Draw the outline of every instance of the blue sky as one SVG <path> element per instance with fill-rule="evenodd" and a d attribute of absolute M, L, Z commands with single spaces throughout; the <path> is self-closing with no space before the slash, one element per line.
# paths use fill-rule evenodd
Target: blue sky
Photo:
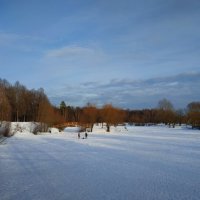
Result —
<path fill-rule="evenodd" d="M 150 108 L 155 107 L 160 99 L 167 98 L 172 101 L 177 108 L 184 107 L 191 101 L 200 101 L 200 95 L 199 91 L 200 83 L 200 0 L 125 0 L 121 1 L 117 0 L 98 1 L 94 0 L 12 0 L 0 0 L 0 78 L 4 78 L 13 83 L 18 80 L 29 88 L 36 88 L 43 87 L 52 102 L 57 105 L 63 99 L 67 104 L 83 106 L 88 102 L 99 104 L 110 103 L 125 108 Z"/>

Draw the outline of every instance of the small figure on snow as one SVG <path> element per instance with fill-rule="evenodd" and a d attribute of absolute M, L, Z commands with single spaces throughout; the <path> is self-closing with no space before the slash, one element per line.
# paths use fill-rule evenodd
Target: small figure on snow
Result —
<path fill-rule="evenodd" d="M 78 132 L 78 139 L 80 139 L 80 132 Z"/>
<path fill-rule="evenodd" d="M 88 135 L 87 131 L 86 133 L 85 131 L 85 137 L 87 140 Z"/>

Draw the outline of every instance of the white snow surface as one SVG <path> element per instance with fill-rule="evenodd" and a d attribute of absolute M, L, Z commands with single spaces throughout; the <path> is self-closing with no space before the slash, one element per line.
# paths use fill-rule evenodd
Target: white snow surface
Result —
<path fill-rule="evenodd" d="M 13 134 L 18 133 L 23 134 L 24 132 L 27 136 L 28 133 L 30 135 L 33 131 L 37 124 L 38 123 L 30 122 L 11 122 L 11 130 L 10 130 Z"/>
<path fill-rule="evenodd" d="M 181 127 L 173 129 L 161 126 L 141 127 L 133 127 L 126 128 L 122 127 L 113 127 L 111 133 L 105 133 L 105 130 L 100 127 L 94 127 L 94 133 L 89 133 L 88 139 L 78 139 L 76 133 L 72 131 L 59 133 L 51 133 L 43 135 L 35 135 L 28 133 L 18 133 L 0 144 L 0 200 L 7 200 L 92 200 L 200 200 L 200 131 L 188 129 Z M 80 137 L 84 137 L 84 132 Z"/>

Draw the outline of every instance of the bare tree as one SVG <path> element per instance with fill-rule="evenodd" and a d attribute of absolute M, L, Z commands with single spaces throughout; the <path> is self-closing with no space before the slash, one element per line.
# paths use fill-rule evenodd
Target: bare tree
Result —
<path fill-rule="evenodd" d="M 168 110 L 166 111 L 170 110 L 174 110 L 173 104 L 168 100 L 165 98 L 163 99 L 158 102 L 158 108 L 161 110 Z"/>
<path fill-rule="evenodd" d="M 176 113 L 175 115 L 173 104 L 168 100 L 164 98 L 165 99 L 160 100 L 158 103 L 158 108 L 159 110 L 157 114 L 159 115 L 157 116 L 160 120 L 162 122 L 169 125 L 170 128 L 172 123 L 172 127 L 176 126 L 175 125 L 176 119 Z"/>

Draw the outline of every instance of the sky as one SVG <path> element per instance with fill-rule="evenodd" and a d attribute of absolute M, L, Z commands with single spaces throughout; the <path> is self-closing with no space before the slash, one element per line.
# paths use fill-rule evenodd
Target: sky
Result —
<path fill-rule="evenodd" d="M 176 108 L 183 108 L 191 101 L 200 101 L 200 0 L 194 0 L 86 0 L 0 0 L 0 78 L 5 79 L 12 83 L 19 81 L 30 89 L 43 87 L 53 105 L 58 105 L 63 100 L 68 105 L 83 106 L 89 102 L 101 106 L 107 103 L 111 103 L 115 106 L 132 109 L 151 108 L 156 107 L 160 99 L 166 98 L 170 100 Z"/>

